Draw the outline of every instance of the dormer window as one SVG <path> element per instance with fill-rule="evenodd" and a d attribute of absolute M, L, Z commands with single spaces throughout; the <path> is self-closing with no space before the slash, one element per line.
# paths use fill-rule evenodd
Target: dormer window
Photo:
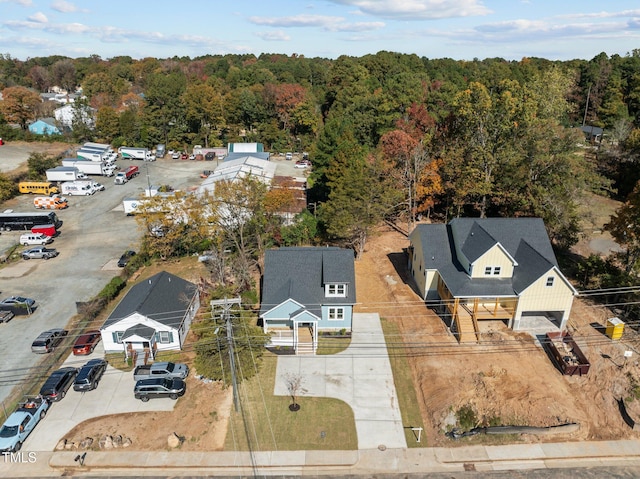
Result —
<path fill-rule="evenodd" d="M 484 272 L 485 276 L 492 276 L 490 275 L 496 276 L 500 275 L 501 271 L 501 267 L 499 266 L 486 266 Z"/>
<path fill-rule="evenodd" d="M 554 277 L 552 276 L 548 276 L 546 280 L 546 286 L 548 287 L 552 287 L 554 284 Z"/>
<path fill-rule="evenodd" d="M 347 293 L 347 284 L 326 284 L 325 287 L 325 297 L 346 297 Z"/>

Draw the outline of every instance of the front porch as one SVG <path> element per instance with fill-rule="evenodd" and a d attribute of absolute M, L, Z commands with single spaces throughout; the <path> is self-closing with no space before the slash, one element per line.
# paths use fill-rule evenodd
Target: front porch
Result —
<path fill-rule="evenodd" d="M 479 338 L 479 328 L 478 321 L 494 320 L 505 321 L 511 326 L 518 304 L 518 297 L 476 297 L 472 298 L 454 297 L 441 279 L 438 280 L 438 291 L 442 305 L 451 318 L 450 329 L 460 343 L 465 342 L 477 342 Z"/>
<path fill-rule="evenodd" d="M 294 322 L 293 327 L 289 328 L 282 327 L 274 328 L 270 328 L 266 331 L 271 334 L 270 347 L 292 347 L 295 355 L 315 355 L 317 350 L 318 341 L 317 328 L 315 324 Z"/>

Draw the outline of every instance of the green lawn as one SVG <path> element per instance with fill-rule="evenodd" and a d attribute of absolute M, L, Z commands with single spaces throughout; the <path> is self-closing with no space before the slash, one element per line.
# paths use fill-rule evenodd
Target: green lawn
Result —
<path fill-rule="evenodd" d="M 399 330 L 395 324 L 381 317 L 381 322 L 387 344 L 387 349 L 391 365 L 403 423 L 405 427 L 405 436 L 408 447 L 426 447 L 424 430 L 419 444 L 417 441 L 415 433 L 410 428 L 424 427 L 416 393 L 414 388 L 410 366 L 407 361 L 406 354 Z"/>
<path fill-rule="evenodd" d="M 288 407 L 292 398 L 272 395 L 274 390 L 277 355 L 266 351 L 263 357 L 260 373 L 240 386 L 241 402 L 241 413 L 232 412 L 224 450 L 249 450 L 247 437 L 251 438 L 251 450 L 353 450 L 357 448 L 357 437 L 352 410 L 346 403 L 336 399 L 302 397 L 297 400 L 301 407 L 298 412 L 291 412 Z"/>

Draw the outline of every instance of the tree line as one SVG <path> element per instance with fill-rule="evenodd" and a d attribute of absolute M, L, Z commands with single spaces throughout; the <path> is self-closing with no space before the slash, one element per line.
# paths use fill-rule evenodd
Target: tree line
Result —
<path fill-rule="evenodd" d="M 230 142 L 260 142 L 270 152 L 308 151 L 313 166 L 309 179 L 308 201 L 314 207 L 289 224 L 279 214 L 294 201 L 286 187 L 271 191 L 252 179 L 217 188 L 215 196 L 172 198 L 170 206 L 151 203 L 139 217 L 149 233 L 145 238 L 147 252 L 162 257 L 211 250 L 209 265 L 213 278 L 223 286 L 228 275 L 243 291 L 253 288 L 248 271 L 260 267 L 261 253 L 270 246 L 333 242 L 351 247 L 359 256 L 381 221 L 390 220 L 411 230 L 415 222 L 424 219 L 444 221 L 457 216 L 535 216 L 543 218 L 554 245 L 566 251 L 580 235 L 580 206 L 587 192 L 628 201 L 607 226 L 626 253 L 606 265 L 593 258 L 579 266 L 585 285 L 631 282 L 640 252 L 640 236 L 627 226 L 637 223 L 640 140 L 640 49 L 623 56 L 600 54 L 589 60 L 552 61 L 537 57 L 511 61 L 498 58 L 468 61 L 427 58 L 384 51 L 360 57 L 344 56 L 334 59 L 275 54 L 217 55 L 136 60 L 126 56 L 103 59 L 95 55 L 83 58 L 37 57 L 23 61 L 0 54 L 0 136 L 7 139 L 33 139 L 26 126 L 37 117 L 50 115 L 51 106 L 40 101 L 39 94 L 55 86 L 82 94 L 73 131 L 59 139 L 72 142 L 91 140 L 113 144 L 149 147 L 162 142 L 170 149 L 188 150 L 194 145 L 223 146 Z M 80 110 L 89 106 L 96 111 L 95 127 L 84 126 Z M 604 128 L 604 141 L 585 136 L 580 126 Z M 0 178 L 0 190 L 6 187 L 6 178 Z M 612 267 L 617 273 L 601 279 Z M 169 208 L 172 215 L 158 214 Z"/>

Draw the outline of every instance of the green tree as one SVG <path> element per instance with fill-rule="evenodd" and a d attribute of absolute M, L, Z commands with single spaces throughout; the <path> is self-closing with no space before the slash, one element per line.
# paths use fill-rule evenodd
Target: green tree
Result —
<path fill-rule="evenodd" d="M 200 375 L 216 380 L 221 380 L 227 386 L 232 384 L 229 344 L 226 333 L 226 321 L 221 311 L 212 311 L 212 318 L 199 323 L 197 330 L 198 339 L 195 345 L 196 357 L 194 362 L 195 368 Z M 235 373 L 238 383 L 251 378 L 258 373 L 262 356 L 269 341 L 269 335 L 265 334 L 261 327 L 257 326 L 257 319 L 253 313 L 241 309 L 237 306 L 231 309 L 232 320 L 231 318 L 234 357 L 236 369 Z"/>
<path fill-rule="evenodd" d="M 353 137 L 348 134 L 342 137 L 341 146 L 332 159 L 327 172 L 329 193 L 328 200 L 319 208 L 319 216 L 329 237 L 342 241 L 354 249 L 358 258 L 362 255 L 369 237 L 386 216 L 392 212 L 395 205 L 399 203 L 402 193 L 397 190 L 389 176 L 389 172 L 384 169 L 382 162 L 373 157 L 368 157 L 366 149 L 356 143 Z"/>
<path fill-rule="evenodd" d="M 43 153 L 31 152 L 27 161 L 29 178 L 36 180 L 45 178 L 46 174 L 46 170 L 58 166 L 59 162 L 57 158 L 49 156 Z"/>
<path fill-rule="evenodd" d="M 640 257 L 640 181 L 627 198 L 624 204 L 619 207 L 609 221 L 605 226 L 605 230 L 609 231 L 618 244 L 625 248 L 625 252 L 621 257 L 626 272 L 635 271 Z"/>
<path fill-rule="evenodd" d="M 97 135 L 110 143 L 115 138 L 119 135 L 119 130 L 120 126 L 118 113 L 110 106 L 104 106 L 97 111 L 96 128 Z"/>
<path fill-rule="evenodd" d="M 15 196 L 18 192 L 16 182 L 10 179 L 3 174 L 0 173 L 0 201 L 5 201 Z"/>
<path fill-rule="evenodd" d="M 186 120 L 195 126 L 191 129 L 203 134 L 205 147 L 208 147 L 209 131 L 226 127 L 223 112 L 223 103 L 222 96 L 217 92 L 215 88 L 207 84 L 200 84 L 196 85 L 187 86 L 183 99 L 185 108 Z"/>

